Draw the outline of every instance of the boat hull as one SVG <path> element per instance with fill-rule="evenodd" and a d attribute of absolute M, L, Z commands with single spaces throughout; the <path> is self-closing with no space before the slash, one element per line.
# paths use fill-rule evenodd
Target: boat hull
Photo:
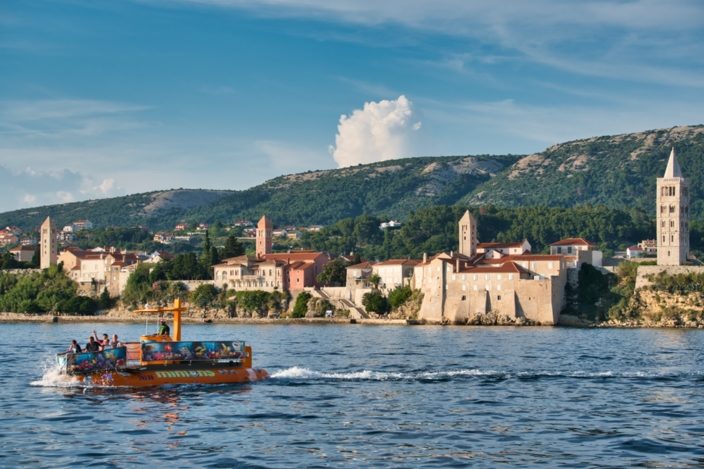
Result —
<path fill-rule="evenodd" d="M 165 367 L 161 369 L 111 371 L 98 372 L 85 375 L 75 376 L 78 381 L 86 384 L 110 387 L 148 387 L 168 385 L 191 384 L 230 384 L 254 382 L 266 379 L 269 375 L 266 370 L 261 369 L 238 367 L 218 367 L 188 368 L 170 369 Z"/>

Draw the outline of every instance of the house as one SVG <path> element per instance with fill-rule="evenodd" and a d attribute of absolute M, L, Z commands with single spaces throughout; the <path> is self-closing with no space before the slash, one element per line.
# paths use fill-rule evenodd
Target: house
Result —
<path fill-rule="evenodd" d="M 175 225 L 174 230 L 175 231 L 186 231 L 188 228 L 188 224 L 184 223 L 179 223 Z"/>
<path fill-rule="evenodd" d="M 26 245 L 21 245 L 16 247 L 9 250 L 10 254 L 12 254 L 17 261 L 22 262 L 31 262 L 36 250 L 36 246 Z"/>
<path fill-rule="evenodd" d="M 383 289 L 390 290 L 400 286 L 408 286 L 413 275 L 415 266 L 419 264 L 420 260 L 406 259 L 390 259 L 388 260 L 376 263 L 372 267 L 373 273 L 380 277 L 379 287 Z"/>
<path fill-rule="evenodd" d="M 317 286 L 317 277 L 330 259 L 326 253 L 311 251 L 295 251 L 283 253 L 272 253 L 272 247 L 273 227 L 271 221 L 264 215 L 258 223 L 256 231 L 256 256 L 240 256 L 226 259 L 222 262 L 213 266 L 213 273 L 214 285 L 220 288 L 231 288 L 239 291 L 244 290 L 256 290 L 273 291 L 296 290 Z"/>
<path fill-rule="evenodd" d="M 634 246 L 629 246 L 626 251 L 626 256 L 628 259 L 644 257 L 645 251 L 641 246 L 637 245 L 632 245 Z"/>
<path fill-rule="evenodd" d="M 476 252 L 479 254 L 486 254 L 490 251 L 495 251 L 501 254 L 512 255 L 518 255 L 531 252 L 531 244 L 525 239 L 520 242 L 501 243 L 493 242 L 476 243 Z"/>
<path fill-rule="evenodd" d="M 654 254 L 658 253 L 657 252 L 657 242 L 655 239 L 643 240 L 637 245 L 643 249 L 645 255 Z"/>
<path fill-rule="evenodd" d="M 0 231 L 0 247 L 5 247 L 14 245 L 18 243 L 19 239 L 17 235 L 10 231 L 4 229 Z"/>
<path fill-rule="evenodd" d="M 597 250 L 594 244 L 583 238 L 566 238 L 550 244 L 550 254 L 555 255 L 561 255 L 565 257 L 568 268 L 580 269 L 582 264 L 587 263 L 597 267 L 601 267 L 603 256 L 601 251 Z"/>
<path fill-rule="evenodd" d="M 101 291 L 103 287 L 107 288 L 111 295 L 118 296 L 126 284 L 126 279 L 139 262 L 138 256 L 134 253 L 121 252 L 117 250 L 99 248 L 92 250 L 83 250 L 77 247 L 69 247 L 59 253 L 57 261 L 62 263 L 69 277 L 85 289 L 91 289 L 95 292 Z"/>
<path fill-rule="evenodd" d="M 379 227 L 379 228 L 383 230 L 388 229 L 393 229 L 400 228 L 402 224 L 400 222 L 393 220 L 391 220 L 387 222 L 382 222 Z"/>
<path fill-rule="evenodd" d="M 174 241 L 174 237 L 173 233 L 167 232 L 156 232 L 153 237 L 153 241 L 162 244 L 170 244 Z"/>
<path fill-rule="evenodd" d="M 366 261 L 346 267 L 346 286 L 351 287 L 360 285 L 364 286 L 371 275 L 373 271 L 373 263 Z"/>

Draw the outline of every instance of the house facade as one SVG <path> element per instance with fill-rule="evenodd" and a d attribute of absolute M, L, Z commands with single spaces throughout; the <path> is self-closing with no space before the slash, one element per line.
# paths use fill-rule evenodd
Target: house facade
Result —
<path fill-rule="evenodd" d="M 239 291 L 256 290 L 273 291 L 296 290 L 317 286 L 317 277 L 330 259 L 326 253 L 311 251 L 297 251 L 282 253 L 271 253 L 273 231 L 271 221 L 263 215 L 257 226 L 256 239 L 256 257 L 242 256 L 226 259 L 213 267 L 213 273 L 214 285 L 220 288 L 234 289 Z"/>

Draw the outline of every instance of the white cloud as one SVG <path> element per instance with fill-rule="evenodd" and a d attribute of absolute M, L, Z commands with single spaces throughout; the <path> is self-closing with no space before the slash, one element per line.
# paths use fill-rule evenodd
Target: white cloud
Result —
<path fill-rule="evenodd" d="M 384 100 L 377 102 L 365 102 L 363 109 L 354 110 L 350 115 L 341 115 L 334 146 L 329 149 L 334 159 L 340 167 L 371 163 L 405 156 L 409 156 L 409 145 L 412 133 L 420 128 L 420 122 L 412 122 L 413 116 L 412 103 L 402 94 L 397 100 Z"/>
<path fill-rule="evenodd" d="M 106 178 L 98 184 L 88 176 L 77 172 L 65 169 L 56 171 L 43 171 L 28 167 L 18 171 L 0 165 L 0 212 L 4 211 L 43 205 L 72 202 L 81 199 L 115 196 L 123 193 L 123 189 L 116 187 L 113 178 Z"/>
<path fill-rule="evenodd" d="M 398 1 L 352 0 L 140 0 L 150 3 L 166 4 L 173 3 L 248 10 L 259 16 L 297 18 L 329 21 L 374 27 L 384 24 L 396 24 L 410 29 L 474 39 L 484 44 L 498 45 L 515 58 L 575 74 L 658 84 L 704 87 L 700 71 L 692 68 L 701 66 L 701 32 L 704 27 L 701 0 L 634 0 L 622 1 L 584 0 L 569 2 L 562 0 L 507 0 L 499 2 L 456 0 L 402 0 Z M 466 62 L 459 55 L 439 64 L 461 73 L 467 73 Z M 680 63 L 672 62 L 672 57 L 682 55 Z"/>

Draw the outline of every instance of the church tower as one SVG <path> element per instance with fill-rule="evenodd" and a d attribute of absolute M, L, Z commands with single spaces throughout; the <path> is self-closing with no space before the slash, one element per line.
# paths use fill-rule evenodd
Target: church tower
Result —
<path fill-rule="evenodd" d="M 40 227 L 40 269 L 46 269 L 53 265 L 56 265 L 57 261 L 57 243 L 53 224 L 49 216 L 48 216 Z"/>
<path fill-rule="evenodd" d="M 657 265 L 685 265 L 689 250 L 689 190 L 687 181 L 683 176 L 673 148 L 670 154 L 664 177 L 657 179 Z"/>
<path fill-rule="evenodd" d="M 477 223 L 475 219 L 468 210 L 467 210 L 459 222 L 459 253 L 469 257 L 476 255 L 477 243 Z"/>
<path fill-rule="evenodd" d="M 264 259 L 265 255 L 272 252 L 272 225 L 270 220 L 265 215 L 261 217 L 258 223 L 256 233 L 256 256 L 260 259 Z"/>

